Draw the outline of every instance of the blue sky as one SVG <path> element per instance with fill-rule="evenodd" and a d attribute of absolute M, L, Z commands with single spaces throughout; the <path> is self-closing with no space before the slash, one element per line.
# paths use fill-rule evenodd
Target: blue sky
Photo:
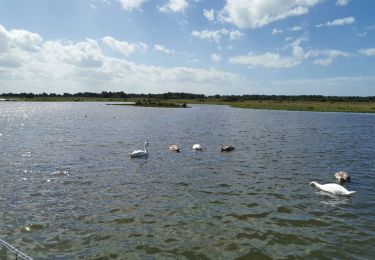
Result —
<path fill-rule="evenodd" d="M 375 95 L 375 1 L 368 0 L 151 0 L 0 0 L 0 92 L 46 92 L 50 93 L 79 92 L 124 91 L 128 93 L 145 93 L 182 92 L 213 94 L 292 94 L 353 95 L 366 96 Z"/>

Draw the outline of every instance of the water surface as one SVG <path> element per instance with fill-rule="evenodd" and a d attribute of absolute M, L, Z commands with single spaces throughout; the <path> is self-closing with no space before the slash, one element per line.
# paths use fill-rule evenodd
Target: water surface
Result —
<path fill-rule="evenodd" d="M 9 102 L 0 104 L 0 238 L 6 240 L 36 259 L 236 259 L 371 259 L 375 254 L 375 176 L 374 172 L 375 144 L 375 116 L 367 114 L 293 112 L 237 109 L 224 106 L 194 106 L 189 109 L 151 108 L 116 106 L 108 106 L 103 103 L 30 103 Z M 312 179 L 322 182 L 334 182 L 334 173 L 341 170 L 351 173 L 353 181 L 345 186 L 358 192 L 353 196 L 348 198 L 327 195 L 310 188 L 307 183 Z M 149 142 L 149 156 L 145 159 L 130 159 L 127 153 L 142 148 L 145 141 Z M 230 153 L 219 153 L 222 144 L 233 144 L 237 149 Z M 180 144 L 182 153 L 171 153 L 168 149 L 169 144 Z M 191 145 L 199 143 L 206 148 L 202 152 L 192 151 Z M 0 259 L 6 253 L 0 250 Z"/>

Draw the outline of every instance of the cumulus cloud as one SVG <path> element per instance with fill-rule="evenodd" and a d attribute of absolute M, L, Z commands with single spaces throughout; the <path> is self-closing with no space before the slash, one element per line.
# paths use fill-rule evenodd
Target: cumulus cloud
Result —
<path fill-rule="evenodd" d="M 366 56 L 371 57 L 375 57 L 375 48 L 370 48 L 366 49 L 362 49 L 358 50 L 359 53 Z"/>
<path fill-rule="evenodd" d="M 158 52 L 162 52 L 166 54 L 170 54 L 174 52 L 173 51 L 169 49 L 162 45 L 157 44 L 155 45 L 154 46 L 155 50 L 160 51 Z"/>
<path fill-rule="evenodd" d="M 229 59 L 229 62 L 233 64 L 239 64 L 246 65 L 252 68 L 253 67 L 260 66 L 266 68 L 290 68 L 295 66 L 299 64 L 299 61 L 291 57 L 283 57 L 279 54 L 278 53 L 274 53 L 266 52 L 266 53 L 259 55 L 255 55 L 251 54 L 240 56 L 236 56 Z"/>
<path fill-rule="evenodd" d="M 291 68 L 301 64 L 304 60 L 313 59 L 313 63 L 317 65 L 327 66 L 333 63 L 336 58 L 343 57 L 350 57 L 351 54 L 343 51 L 337 50 L 327 49 L 309 50 L 305 50 L 302 46 L 303 43 L 308 41 L 308 39 L 305 35 L 301 37 L 296 39 L 292 42 L 288 43 L 285 49 L 290 50 L 291 53 L 288 55 L 282 55 L 278 53 L 268 52 L 261 54 L 255 55 L 251 53 L 246 55 L 241 55 L 229 58 L 229 63 L 246 65 L 251 68 L 258 67 L 278 69 L 285 68 Z"/>
<path fill-rule="evenodd" d="M 256 55 L 251 53 L 246 55 L 240 55 L 233 57 L 229 58 L 229 63 L 246 65 L 251 68 L 258 67 L 278 69 L 285 68 L 290 68 L 294 67 L 298 65 L 305 59 L 309 58 L 311 52 L 307 52 L 300 46 L 303 42 L 307 41 L 307 37 L 300 37 L 295 40 L 287 45 L 286 48 L 291 50 L 291 54 L 288 56 L 283 56 L 278 53 L 268 52 L 262 54 Z"/>
<path fill-rule="evenodd" d="M 143 43 L 131 43 L 124 41 L 119 41 L 111 37 L 107 36 L 102 38 L 102 41 L 113 50 L 118 52 L 124 55 L 124 56 L 128 56 L 132 54 L 137 51 L 145 52 L 148 48 L 147 44 Z"/>
<path fill-rule="evenodd" d="M 226 0 L 225 6 L 219 15 L 219 19 L 222 21 L 231 23 L 240 28 L 256 28 L 261 27 L 273 22 L 295 16 L 303 15 L 308 13 L 310 8 L 322 1 L 320 0 L 269 0 L 265 1 L 253 0 L 249 0 L 245 1 L 241 0 Z"/>
<path fill-rule="evenodd" d="M 192 36 L 203 39 L 207 39 L 212 41 L 219 42 L 221 38 L 222 33 L 221 30 L 212 31 L 210 30 L 196 31 L 194 30 L 191 34 Z"/>
<path fill-rule="evenodd" d="M 228 36 L 230 41 L 236 40 L 240 39 L 243 35 L 244 34 L 237 30 L 233 31 L 227 31 L 229 30 L 222 28 L 224 29 L 216 30 L 209 30 L 195 31 L 195 30 L 190 34 L 193 36 L 201 39 L 205 39 L 219 43 L 223 36 Z"/>
<path fill-rule="evenodd" d="M 345 17 L 347 18 L 338 19 L 331 21 L 326 22 L 325 24 L 320 24 L 316 25 L 317 28 L 326 26 L 329 27 L 340 26 L 349 25 L 355 23 L 355 18 L 353 17 Z"/>
<path fill-rule="evenodd" d="M 205 16 L 208 21 L 213 21 L 215 18 L 214 14 L 214 10 L 212 9 L 208 10 L 204 9 L 203 12 L 204 18 Z"/>
<path fill-rule="evenodd" d="M 167 3 L 159 8 L 159 11 L 164 12 L 184 12 L 185 10 L 188 6 L 188 2 L 185 0 L 169 0 Z"/>
<path fill-rule="evenodd" d="M 294 26 L 289 30 L 294 31 L 301 31 L 303 28 L 300 26 Z"/>
<path fill-rule="evenodd" d="M 237 40 L 244 36 L 244 34 L 237 30 L 233 31 L 232 30 L 229 34 L 229 40 L 233 41 L 236 40 Z"/>
<path fill-rule="evenodd" d="M 149 0 L 116 0 L 120 2 L 124 10 L 128 11 L 132 11 L 133 9 L 137 9 L 141 8 L 142 4 Z"/>
<path fill-rule="evenodd" d="M 76 42 L 60 40 L 45 40 L 37 34 L 22 30 L 8 30 L 0 25 L 0 84 L 2 92 L 57 92 L 100 91 L 104 89 L 110 89 L 114 91 L 148 92 L 153 93 L 169 91 L 185 91 L 215 93 L 219 84 L 228 84 L 228 86 L 238 86 L 243 79 L 236 74 L 224 71 L 213 69 L 178 67 L 171 68 L 159 66 L 153 66 L 135 63 L 126 59 L 126 55 L 129 54 L 128 46 L 122 42 L 110 37 L 105 37 L 99 40 L 89 39 Z M 108 47 L 125 55 L 119 58 L 106 55 L 102 47 Z"/>
<path fill-rule="evenodd" d="M 343 57 L 350 57 L 351 55 L 350 53 L 338 50 L 328 49 L 322 49 L 324 50 L 320 50 L 310 51 L 309 54 L 310 57 L 318 57 L 312 62 L 316 65 L 327 66 L 332 64 L 336 58 Z"/>
<path fill-rule="evenodd" d="M 211 60 L 214 62 L 220 62 L 221 60 L 221 55 L 214 53 L 211 55 Z"/>
<path fill-rule="evenodd" d="M 349 0 L 337 0 L 336 5 L 341 6 L 345 6 L 351 1 Z"/>

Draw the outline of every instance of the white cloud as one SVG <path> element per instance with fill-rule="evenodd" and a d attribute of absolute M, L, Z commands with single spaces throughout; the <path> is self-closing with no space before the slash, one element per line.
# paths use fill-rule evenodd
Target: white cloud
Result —
<path fill-rule="evenodd" d="M 221 60 L 221 55 L 214 53 L 211 55 L 211 60 L 214 62 L 220 62 Z"/>
<path fill-rule="evenodd" d="M 220 20 L 231 23 L 240 28 L 256 28 L 264 26 L 275 21 L 285 19 L 289 17 L 302 15 L 308 13 L 309 9 L 322 1 L 320 0 L 269 0 L 265 1 L 255 0 L 226 0 L 225 6 L 218 16 Z"/>
<path fill-rule="evenodd" d="M 241 55 L 229 58 L 229 63 L 246 65 L 251 68 L 255 67 L 272 68 L 276 69 L 283 68 L 290 68 L 294 67 L 298 65 L 305 59 L 309 58 L 310 55 L 309 52 L 305 52 L 303 48 L 300 46 L 302 42 L 308 41 L 306 37 L 301 37 L 287 45 L 286 49 L 287 48 L 292 50 L 292 55 L 288 56 L 283 56 L 277 53 L 267 52 L 263 54 L 255 55 L 251 53 L 247 55 Z"/>
<path fill-rule="evenodd" d="M 116 0 L 120 2 L 124 10 L 128 11 L 132 11 L 133 9 L 137 9 L 141 8 L 142 4 L 149 0 Z"/>
<path fill-rule="evenodd" d="M 43 39 L 40 35 L 23 30 L 16 30 L 18 29 L 7 31 L 1 24 L 0 26 L 0 52 L 8 47 L 12 47 L 14 48 L 19 47 L 22 49 L 30 51 L 36 51 L 40 49 L 43 41 Z"/>
<path fill-rule="evenodd" d="M 237 30 L 233 31 L 232 30 L 229 34 L 229 39 L 232 41 L 237 40 L 244 36 L 244 34 Z"/>
<path fill-rule="evenodd" d="M 370 48 L 366 49 L 362 49 L 358 50 L 359 53 L 366 56 L 371 57 L 375 57 L 375 48 Z"/>
<path fill-rule="evenodd" d="M 106 55 L 102 50 L 102 45 L 112 47 L 117 51 L 128 53 L 127 45 L 110 37 L 106 37 L 100 40 L 88 39 L 76 42 L 57 40 L 44 41 L 40 35 L 23 30 L 7 30 L 0 24 L 0 84 L 2 92 L 55 92 L 60 93 L 67 92 L 90 91 L 97 92 L 107 88 L 116 91 L 155 93 L 170 91 L 182 92 L 187 90 L 199 93 L 217 93 L 217 86 L 223 84 L 230 86 L 240 86 L 243 79 L 236 74 L 214 69 L 179 67 L 170 68 L 166 67 L 137 64 L 124 58 L 117 58 Z"/>
<path fill-rule="evenodd" d="M 286 45 L 286 49 L 291 49 L 291 54 L 288 56 L 283 56 L 278 53 L 267 52 L 263 54 L 257 55 L 252 54 L 235 56 L 229 59 L 229 62 L 233 64 L 240 64 L 249 66 L 251 68 L 255 67 L 272 68 L 278 69 L 281 68 L 290 68 L 294 67 L 298 65 L 305 60 L 312 58 L 316 59 L 312 62 L 317 65 L 322 65 L 326 66 L 332 64 L 335 59 L 339 57 L 347 57 L 351 56 L 350 53 L 338 50 L 327 49 L 319 50 L 306 50 L 301 46 L 303 42 L 307 42 L 308 38 L 304 36 L 294 40 L 294 41 Z"/>
<path fill-rule="evenodd" d="M 188 2 L 185 0 L 169 0 L 167 3 L 159 8 L 159 11 L 164 12 L 184 12 L 185 10 L 188 6 Z"/>
<path fill-rule="evenodd" d="M 309 54 L 307 53 L 305 53 L 304 49 L 300 46 L 302 42 L 308 41 L 306 37 L 299 37 L 301 38 L 297 38 L 294 42 L 291 43 L 293 57 L 298 60 L 302 60 L 303 59 L 308 58 Z"/>
<path fill-rule="evenodd" d="M 301 31 L 303 28 L 300 26 L 294 26 L 289 30 L 294 31 Z"/>
<path fill-rule="evenodd" d="M 147 44 L 141 43 L 131 43 L 124 41 L 118 41 L 111 37 L 107 36 L 102 38 L 102 41 L 113 50 L 118 52 L 124 55 L 124 56 L 128 56 L 132 54 L 137 51 L 145 52 L 148 48 Z"/>
<path fill-rule="evenodd" d="M 240 64 L 247 65 L 252 68 L 253 67 L 259 66 L 267 68 L 290 68 L 295 66 L 301 63 L 297 60 L 291 57 L 283 57 L 276 53 L 273 53 L 267 52 L 265 53 L 260 55 L 256 55 L 250 54 L 242 56 L 236 56 L 229 59 L 229 62 L 233 64 Z"/>
<path fill-rule="evenodd" d="M 312 62 L 316 65 L 327 66 L 331 64 L 332 64 L 333 60 L 329 58 L 325 58 L 321 59 L 317 59 Z"/>
<path fill-rule="evenodd" d="M 345 6 L 351 1 L 349 0 L 337 0 L 336 5 L 341 6 Z"/>
<path fill-rule="evenodd" d="M 311 51 L 309 54 L 309 56 L 314 57 L 321 57 L 319 58 L 314 60 L 313 63 L 316 65 L 327 66 L 333 63 L 335 58 L 342 57 L 349 57 L 352 55 L 349 53 L 338 50 L 326 49 L 322 49 L 324 50 Z"/>
<path fill-rule="evenodd" d="M 208 10 L 204 9 L 203 12 L 204 18 L 205 16 L 208 21 L 213 21 L 215 18 L 214 14 L 214 10 L 212 9 Z"/>
<path fill-rule="evenodd" d="M 221 29 L 219 30 L 211 30 L 195 31 L 195 30 L 190 34 L 193 36 L 198 38 L 205 39 L 219 43 L 222 37 L 223 36 L 228 36 L 231 41 L 240 39 L 243 35 L 244 34 L 237 30 L 233 31 L 229 31 L 226 29 Z"/>
<path fill-rule="evenodd" d="M 271 35 L 281 34 L 282 32 L 282 30 L 276 29 L 277 28 L 273 29 L 271 33 L 273 34 Z"/>
<path fill-rule="evenodd" d="M 162 45 L 157 44 L 155 45 L 154 46 L 155 50 L 160 51 L 158 52 L 162 52 L 166 54 L 170 54 L 174 52 L 173 51 L 169 49 Z"/>
<path fill-rule="evenodd" d="M 196 31 L 194 30 L 191 35 L 198 38 L 211 40 L 212 41 L 219 42 L 221 38 L 222 32 L 221 34 L 221 30 L 211 31 L 210 30 Z"/>
<path fill-rule="evenodd" d="M 329 27 L 340 26 L 349 25 L 355 23 L 355 18 L 353 17 L 345 17 L 347 18 L 338 19 L 331 21 L 326 22 L 325 24 L 320 24 L 316 25 L 317 28 L 326 26 Z"/>

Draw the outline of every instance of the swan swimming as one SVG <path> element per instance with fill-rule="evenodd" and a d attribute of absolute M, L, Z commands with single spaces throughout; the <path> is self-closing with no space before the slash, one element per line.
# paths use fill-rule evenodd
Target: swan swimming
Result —
<path fill-rule="evenodd" d="M 148 149 L 147 151 L 148 142 L 145 142 L 144 146 L 144 150 L 138 150 L 134 151 L 128 155 L 130 155 L 130 159 L 131 158 L 141 157 L 148 156 Z"/>
<path fill-rule="evenodd" d="M 194 144 L 192 147 L 193 150 L 202 150 L 202 148 L 200 144 Z"/>
<path fill-rule="evenodd" d="M 171 151 L 176 152 L 180 152 L 180 147 L 177 146 L 179 145 L 170 145 L 169 148 Z"/>
<path fill-rule="evenodd" d="M 341 195 L 348 196 L 356 192 L 354 191 L 349 191 L 340 185 L 336 184 L 337 183 L 320 184 L 314 181 L 312 181 L 308 184 L 311 186 L 315 186 L 314 187 L 323 191 L 338 195 Z"/>
<path fill-rule="evenodd" d="M 235 150 L 235 148 L 233 146 L 229 145 L 223 145 L 225 146 L 221 147 L 221 152 L 225 152 L 224 151 L 226 152 Z"/>
<path fill-rule="evenodd" d="M 340 172 L 335 173 L 335 178 L 339 180 L 340 184 L 344 184 L 343 183 L 348 181 L 349 183 L 350 179 L 350 175 L 347 173 L 342 171 L 338 171 Z"/>

